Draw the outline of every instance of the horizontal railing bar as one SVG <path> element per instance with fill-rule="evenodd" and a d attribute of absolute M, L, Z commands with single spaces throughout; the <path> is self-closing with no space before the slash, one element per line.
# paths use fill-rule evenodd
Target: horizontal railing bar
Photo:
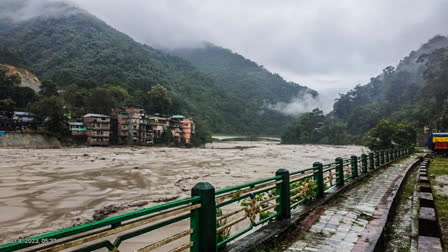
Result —
<path fill-rule="evenodd" d="M 230 192 L 238 190 L 243 188 L 252 186 L 264 183 L 271 181 L 278 180 L 276 179 L 281 179 L 281 176 L 277 176 L 273 177 L 265 179 L 252 182 L 244 184 L 231 187 L 218 190 L 215 193 L 215 195 L 219 195 Z"/>
<path fill-rule="evenodd" d="M 135 228 L 139 226 L 151 223 L 174 215 L 179 214 L 190 211 L 195 209 L 200 208 L 200 204 L 196 204 L 191 206 L 186 207 L 159 215 L 153 217 L 148 219 L 144 219 L 138 222 L 133 223 L 124 225 L 117 228 L 96 234 L 85 237 L 66 243 L 61 244 L 56 246 L 54 246 L 48 249 L 42 250 L 42 252 L 46 251 L 48 252 L 53 251 L 57 251 L 65 249 L 79 245 L 101 238 L 106 237 L 110 235 L 116 234 L 127 230 Z"/>
<path fill-rule="evenodd" d="M 297 174 L 293 176 L 291 176 L 289 177 L 290 181 L 298 178 L 301 178 L 314 174 L 314 172 L 307 172 L 309 173 L 305 173 Z"/>
<path fill-rule="evenodd" d="M 136 250 L 139 252 L 147 252 L 153 250 L 169 243 L 191 234 L 194 232 L 193 229 L 189 229 L 189 230 L 184 231 L 176 234 L 172 236 L 146 246 L 143 248 Z"/>
<path fill-rule="evenodd" d="M 216 218 L 217 221 L 220 221 L 236 214 L 241 212 L 245 211 L 246 208 L 241 208 L 239 209 L 226 214 L 223 214 L 223 215 Z"/>
<path fill-rule="evenodd" d="M 275 204 L 274 204 L 268 207 L 264 208 L 259 211 L 261 213 L 267 211 L 276 207 L 280 206 L 281 205 L 277 203 Z"/>
<path fill-rule="evenodd" d="M 291 205 L 291 208 L 294 208 L 299 205 L 305 201 L 305 199 L 303 199 Z"/>
<path fill-rule="evenodd" d="M 159 205 L 116 216 L 111 217 L 101 220 L 93 222 L 88 223 L 81 225 L 59 230 L 53 232 L 24 239 L 22 239 L 15 243 L 11 243 L 3 245 L 0 245 L 0 249 L 4 251 L 13 251 L 22 248 L 33 246 L 38 244 L 27 243 L 26 240 L 38 240 L 54 238 L 56 239 L 63 238 L 100 228 L 105 227 L 112 224 L 121 222 L 146 215 L 162 211 L 171 208 L 192 203 L 198 202 L 200 198 L 199 195 L 191 198 L 179 200 Z"/>
<path fill-rule="evenodd" d="M 177 248 L 171 250 L 168 252 L 179 252 L 184 251 L 189 248 L 192 247 L 193 247 L 194 243 L 193 242 L 189 242 L 189 243 L 183 245 Z"/>
<path fill-rule="evenodd" d="M 313 176 L 313 174 L 311 174 L 306 176 L 305 176 L 298 179 L 297 179 L 290 181 L 290 184 L 298 182 L 306 179 L 314 177 Z"/>
<path fill-rule="evenodd" d="M 295 175 L 301 173 L 308 172 L 306 171 L 311 171 L 315 168 L 311 167 L 313 168 L 308 168 L 301 170 L 293 172 L 290 173 L 290 176 Z"/>
<path fill-rule="evenodd" d="M 216 201 L 218 202 L 222 202 L 225 199 L 231 197 L 237 196 L 251 192 L 253 192 L 263 188 L 266 187 L 278 184 L 283 182 L 280 180 L 276 180 L 278 181 L 274 181 L 267 183 L 263 184 L 259 184 L 252 187 L 246 189 L 240 190 L 216 197 Z M 256 194 L 258 194 L 257 192 Z"/>
<path fill-rule="evenodd" d="M 186 219 L 190 218 L 191 215 L 192 214 L 189 213 L 173 218 L 148 226 L 141 229 L 135 230 L 131 232 L 118 236 L 114 242 L 114 246 L 117 247 L 124 241 L 139 235 L 150 232 L 154 230 L 180 221 Z"/>
<path fill-rule="evenodd" d="M 267 192 L 271 190 L 276 189 L 276 187 L 271 187 L 259 191 L 253 192 L 247 194 L 247 193 L 238 197 L 230 199 L 230 200 L 219 203 L 216 206 L 216 208 L 219 208 L 230 204 L 241 200 L 245 198 L 251 197 L 251 195 L 256 195 L 258 194 Z"/>
<path fill-rule="evenodd" d="M 252 222 L 250 225 L 250 226 L 245 229 L 244 229 L 241 231 L 232 235 L 226 239 L 217 243 L 217 248 L 219 248 L 223 245 L 231 241 L 247 232 L 251 230 L 253 227 L 254 226 Z"/>
<path fill-rule="evenodd" d="M 218 228 L 217 229 L 217 233 L 219 233 L 232 226 L 248 218 L 247 213 L 245 216 L 230 222 Z"/>
<path fill-rule="evenodd" d="M 278 216 L 276 215 L 278 214 L 275 214 L 273 215 L 263 219 L 258 222 L 257 222 L 253 225 L 257 226 L 263 224 L 268 221 Z"/>

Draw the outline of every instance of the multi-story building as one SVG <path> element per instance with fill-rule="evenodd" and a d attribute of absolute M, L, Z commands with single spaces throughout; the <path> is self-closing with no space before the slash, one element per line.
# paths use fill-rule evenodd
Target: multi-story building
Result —
<path fill-rule="evenodd" d="M 144 114 L 142 109 L 134 107 L 128 107 L 126 108 L 120 108 L 112 110 L 111 119 L 111 125 L 113 142 L 119 144 L 139 144 L 139 126 L 140 120 Z"/>
<path fill-rule="evenodd" d="M 110 117 L 106 115 L 96 114 L 85 114 L 83 118 L 84 123 L 87 128 L 86 134 L 87 136 L 87 143 L 90 145 L 109 145 L 110 129 Z"/>
<path fill-rule="evenodd" d="M 143 115 L 139 120 L 139 129 L 138 144 L 143 145 L 149 145 L 153 144 L 154 136 L 150 122 L 150 118 L 145 115 Z"/>
<path fill-rule="evenodd" d="M 69 127 L 69 131 L 70 131 L 72 136 L 86 135 L 87 130 L 87 126 L 82 122 L 68 122 Z"/>
<path fill-rule="evenodd" d="M 149 121 L 151 129 L 153 133 L 153 138 L 156 139 L 161 137 L 163 132 L 169 129 L 170 123 L 169 118 L 165 117 L 157 116 L 152 116 L 154 117 L 149 117 Z"/>
<path fill-rule="evenodd" d="M 169 119 L 170 125 L 170 129 L 173 136 L 176 142 L 179 143 L 190 144 L 192 134 L 194 134 L 195 126 L 193 120 L 182 115 L 174 115 Z"/>

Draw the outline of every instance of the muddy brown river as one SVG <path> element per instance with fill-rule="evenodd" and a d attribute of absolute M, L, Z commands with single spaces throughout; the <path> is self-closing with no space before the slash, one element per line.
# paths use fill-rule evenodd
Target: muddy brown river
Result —
<path fill-rule="evenodd" d="M 353 154 L 360 154 L 368 150 L 360 146 L 296 145 L 281 145 L 275 142 L 221 142 L 209 144 L 204 148 L 191 148 L 125 147 L 121 148 L 107 147 L 64 148 L 60 149 L 0 149 L 0 243 L 22 236 L 38 234 L 90 221 L 98 217 L 94 210 L 112 206 L 118 209 L 117 214 L 169 201 L 189 197 L 191 188 L 198 182 L 207 181 L 218 189 L 273 176 L 277 169 L 284 168 L 294 171 L 310 167 L 314 161 L 332 162 L 336 156 L 348 157 Z"/>

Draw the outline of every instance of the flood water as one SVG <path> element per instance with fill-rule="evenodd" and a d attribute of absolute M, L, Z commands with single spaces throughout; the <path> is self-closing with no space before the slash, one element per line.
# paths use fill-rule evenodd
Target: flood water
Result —
<path fill-rule="evenodd" d="M 332 162 L 336 156 L 347 157 L 353 154 L 360 154 L 368 150 L 360 146 L 294 145 L 281 145 L 275 142 L 220 142 L 209 144 L 204 148 L 190 148 L 122 147 L 123 148 L 99 147 L 48 149 L 0 149 L 0 243 L 21 236 L 33 235 L 66 227 L 92 220 L 95 209 L 101 209 L 110 204 L 122 207 L 119 212 L 133 211 L 140 202 L 145 207 L 162 203 L 167 201 L 189 197 L 191 188 L 198 182 L 207 181 L 218 189 L 273 176 L 277 169 L 284 168 L 293 171 L 311 167 L 313 162 L 320 161 L 324 163 Z M 135 204 L 130 208 L 126 207 L 130 202 Z"/>

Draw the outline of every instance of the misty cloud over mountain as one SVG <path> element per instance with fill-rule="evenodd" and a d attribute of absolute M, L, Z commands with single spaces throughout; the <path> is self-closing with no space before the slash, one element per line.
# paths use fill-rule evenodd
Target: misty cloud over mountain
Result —
<path fill-rule="evenodd" d="M 121 31 L 125 32 L 138 41 L 159 48 L 197 47 L 203 45 L 203 41 L 209 41 L 239 53 L 291 81 L 304 84 L 330 96 L 330 104 L 337 95 L 337 92 L 330 93 L 337 88 L 348 89 L 360 83 L 367 83 L 369 79 L 388 65 L 394 65 L 411 50 L 418 47 L 429 38 L 437 34 L 446 34 L 446 25 L 448 21 L 448 1 L 440 0 L 431 1 L 401 0 L 392 2 L 384 0 L 371 2 L 347 1 L 321 1 L 317 2 L 301 1 L 284 1 L 280 2 L 264 1 L 227 1 L 223 2 L 191 0 L 185 1 L 149 1 L 64 0 L 85 9 Z M 19 21 L 42 15 L 69 15 L 74 11 L 80 11 L 65 6 L 48 8 L 47 4 L 56 0 L 23 0 L 27 5 L 13 13 L 0 11 L 0 16 Z M 300 111 L 302 107 L 308 108 L 309 102 L 299 103 L 291 100 L 291 104 L 275 104 L 274 107 L 283 107 L 287 110 Z M 0 2 L 10 6 L 22 1 L 4 0 Z M 318 106 L 326 111 L 329 104 Z M 320 95 L 322 101 L 327 95 Z"/>
<path fill-rule="evenodd" d="M 304 84 L 319 91 L 336 86 L 350 88 L 359 83 L 367 83 L 370 78 L 387 66 L 394 65 L 411 50 L 418 47 L 434 35 L 447 33 L 446 25 L 448 21 L 448 1 L 442 0 L 427 1 L 409 0 L 389 1 L 385 0 L 375 1 L 292 1 L 202 1 L 198 0 L 178 1 L 150 1 L 132 0 L 126 1 L 94 0 L 72 0 L 120 30 L 126 32 L 139 41 L 158 47 L 179 47 L 194 46 L 201 41 L 207 41 L 233 50 L 279 74 L 288 80 Z"/>

